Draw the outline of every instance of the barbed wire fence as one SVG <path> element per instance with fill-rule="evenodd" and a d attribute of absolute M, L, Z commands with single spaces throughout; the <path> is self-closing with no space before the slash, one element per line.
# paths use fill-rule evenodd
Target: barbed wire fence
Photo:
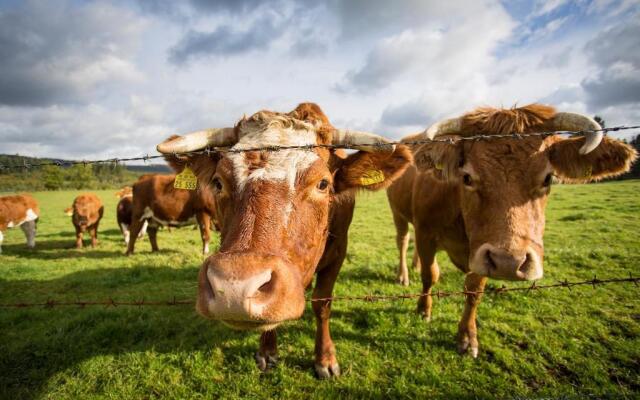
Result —
<path fill-rule="evenodd" d="M 533 282 L 530 286 L 510 287 L 503 286 L 487 288 L 481 291 L 471 291 L 467 290 L 457 291 L 436 291 L 428 293 L 413 293 L 385 295 L 381 294 L 373 294 L 358 296 L 336 296 L 320 298 L 306 298 L 307 302 L 339 302 L 362 301 L 366 302 L 385 301 L 394 301 L 427 297 L 441 299 L 456 296 L 466 296 L 486 294 L 491 295 L 500 295 L 512 292 L 530 292 L 544 290 L 564 288 L 569 290 L 577 286 L 591 286 L 595 289 L 599 286 L 611 284 L 633 283 L 636 288 L 640 287 L 640 277 L 631 276 L 624 278 L 616 278 L 600 279 L 594 276 L 591 280 L 571 281 L 565 280 L 552 284 L 540 285 Z M 0 309 L 21 308 L 47 308 L 75 306 L 81 308 L 93 306 L 115 307 L 124 306 L 134 306 L 138 307 L 147 306 L 157 307 L 162 306 L 194 306 L 196 301 L 187 299 L 180 299 L 174 298 L 165 301 L 139 299 L 135 300 L 117 300 L 110 298 L 103 300 L 73 300 L 75 301 L 50 299 L 40 302 L 30 302 L 0 303 Z"/>
<path fill-rule="evenodd" d="M 590 133 L 602 133 L 606 135 L 611 132 L 640 129 L 640 125 L 622 125 L 603 129 L 574 131 L 568 130 L 561 130 L 527 133 L 515 133 L 505 134 L 439 137 L 432 139 L 425 138 L 423 139 L 366 144 L 370 147 L 387 147 L 391 145 L 405 145 L 414 146 L 436 142 L 455 143 L 461 141 L 474 141 L 507 139 L 518 140 L 530 137 L 544 138 L 557 135 L 583 136 Z M 0 172 L 15 170 L 27 170 L 46 166 L 69 167 L 75 165 L 110 164 L 117 164 L 136 161 L 147 162 L 151 160 L 164 158 L 164 155 L 152 155 L 146 154 L 140 156 L 124 158 L 111 158 L 95 160 L 55 160 L 44 162 L 30 163 L 25 160 L 22 165 L 8 165 L 0 164 Z M 296 149 L 303 150 L 311 150 L 319 148 L 326 149 L 335 149 L 358 150 L 359 145 L 341 144 L 308 144 L 306 145 L 272 146 L 245 148 L 222 147 L 206 148 L 202 150 L 179 153 L 180 156 L 204 154 L 209 155 L 213 153 L 239 153 L 259 151 L 271 152 Z"/>

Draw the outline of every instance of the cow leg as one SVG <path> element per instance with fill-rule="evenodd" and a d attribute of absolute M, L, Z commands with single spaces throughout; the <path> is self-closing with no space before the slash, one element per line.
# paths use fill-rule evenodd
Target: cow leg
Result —
<path fill-rule="evenodd" d="M 409 275 L 407 265 L 407 252 L 410 238 L 408 226 L 408 222 L 398 214 L 394 213 L 393 217 L 396 228 L 396 241 L 400 257 L 397 274 L 397 281 L 404 286 L 409 286 Z"/>
<path fill-rule="evenodd" d="M 83 232 L 80 227 L 76 227 L 76 247 L 77 249 L 81 249 L 83 246 Z"/>
<path fill-rule="evenodd" d="M 266 331 L 261 334 L 260 341 L 260 347 L 255 356 L 256 364 L 261 371 L 267 371 L 270 369 L 274 368 L 277 363 L 277 334 L 275 328 L 274 330 Z"/>
<path fill-rule="evenodd" d="M 148 225 L 148 234 L 150 242 L 152 248 L 152 252 L 156 252 L 160 250 L 159 249 L 157 243 L 157 237 L 158 227 L 154 225 L 150 225 L 149 227 Z"/>
<path fill-rule="evenodd" d="M 119 226 L 125 242 L 125 244 L 128 244 L 129 242 L 130 236 L 129 225 L 128 225 L 124 223 L 120 223 Z"/>
<path fill-rule="evenodd" d="M 146 233 L 148 225 L 148 221 L 146 219 L 143 223 L 142 227 L 137 237 L 140 238 L 142 238 Z"/>
<path fill-rule="evenodd" d="M 315 349 L 315 369 L 317 374 L 320 379 L 326 379 L 331 377 L 340 375 L 340 368 L 337 360 L 335 347 L 330 335 L 329 321 L 331 310 L 331 301 L 313 301 L 312 306 L 316 319 L 317 328 L 316 332 Z M 315 286 L 312 297 L 314 299 L 331 297 L 336 278 L 343 260 L 341 258 L 339 262 L 328 265 L 318 273 Z"/>
<path fill-rule="evenodd" d="M 415 248 L 413 254 L 412 262 L 412 266 L 416 272 L 420 272 L 421 270 L 421 264 L 417 248 Z"/>
<path fill-rule="evenodd" d="M 205 213 L 198 213 L 196 216 L 198 223 L 201 235 L 203 246 L 203 255 L 207 255 L 209 252 L 210 230 L 211 217 Z"/>
<path fill-rule="evenodd" d="M 416 229 L 416 239 L 415 243 L 422 267 L 421 269 L 422 291 L 423 296 L 418 299 L 417 312 L 422 315 L 427 322 L 431 322 L 433 300 L 431 294 L 432 286 L 439 280 L 439 267 L 435 256 L 437 248 L 436 241 L 430 237 L 424 237 L 425 235 L 421 233 L 419 229 Z"/>
<path fill-rule="evenodd" d="M 91 239 L 91 247 L 94 248 L 97 246 L 98 238 L 98 223 L 95 223 L 90 229 L 89 227 L 89 231 Z"/>
<path fill-rule="evenodd" d="M 0 255 L 2 252 L 2 244 L 4 237 L 4 235 L 2 231 L 0 231 Z"/>
<path fill-rule="evenodd" d="M 129 241 L 127 247 L 126 255 L 130 255 L 134 253 L 135 245 L 136 241 L 141 230 L 143 226 L 147 221 L 140 221 L 140 216 L 132 216 L 132 221 L 129 227 L 130 231 L 129 232 Z"/>
<path fill-rule="evenodd" d="M 464 312 L 458 328 L 457 340 L 458 350 L 462 354 L 470 350 L 470 354 L 473 358 L 477 358 L 479 344 L 477 338 L 476 316 L 477 308 L 481 300 L 482 294 L 467 294 L 466 297 Z M 465 278 L 465 291 L 474 292 L 483 291 L 487 281 L 487 277 L 482 277 L 473 273 L 468 273 Z"/>
<path fill-rule="evenodd" d="M 27 246 L 32 250 L 35 246 L 35 241 L 37 225 L 35 220 L 31 221 L 24 222 L 21 226 L 21 227 L 23 231 L 27 240 Z"/>

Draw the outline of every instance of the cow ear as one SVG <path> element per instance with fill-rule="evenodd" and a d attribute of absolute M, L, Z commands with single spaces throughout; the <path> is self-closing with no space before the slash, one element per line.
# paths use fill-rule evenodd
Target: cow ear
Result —
<path fill-rule="evenodd" d="M 195 174 L 201 187 L 206 187 L 209 183 L 215 174 L 218 161 L 219 161 L 220 157 L 219 153 L 212 152 L 208 154 L 165 154 L 164 159 L 175 172 L 181 173 L 187 165 Z M 174 135 L 167 139 L 167 140 L 179 137 L 178 135 Z"/>
<path fill-rule="evenodd" d="M 412 161 L 412 156 L 410 151 L 405 145 L 396 145 L 393 152 L 366 152 L 362 151 L 349 155 L 342 163 L 335 175 L 334 182 L 335 193 L 339 193 L 350 190 L 364 189 L 373 191 L 386 188 L 405 171 Z"/>
<path fill-rule="evenodd" d="M 547 148 L 550 161 L 558 177 L 567 182 L 589 182 L 619 175 L 629 171 L 631 164 L 637 159 L 637 153 L 633 147 L 623 142 L 606 137 L 602 141 L 592 152 L 583 155 L 578 152 L 584 143 L 584 137 L 557 140 Z"/>
<path fill-rule="evenodd" d="M 424 144 L 417 148 L 414 154 L 414 162 L 418 170 L 425 172 L 430 171 L 437 179 L 447 180 L 451 181 L 457 178 L 459 167 L 464 163 L 463 158 L 462 143 L 436 142 L 433 142 Z"/>

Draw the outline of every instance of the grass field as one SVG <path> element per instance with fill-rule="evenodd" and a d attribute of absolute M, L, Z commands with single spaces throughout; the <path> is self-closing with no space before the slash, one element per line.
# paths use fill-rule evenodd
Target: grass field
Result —
<path fill-rule="evenodd" d="M 480 357 L 476 360 L 456 354 L 455 335 L 463 304 L 461 296 L 435 301 L 433 320 L 429 325 L 414 313 L 415 301 L 385 302 L 334 302 L 332 330 L 344 376 L 332 381 L 317 381 L 313 374 L 314 321 L 309 306 L 304 318 L 280 328 L 280 364 L 274 371 L 262 375 L 254 365 L 253 355 L 258 345 L 257 333 L 237 332 L 198 317 L 192 307 L 0 309 L 0 397 L 10 399 L 47 398 L 320 398 L 530 397 L 595 396 L 640 397 L 640 289 L 631 284 L 614 285 L 485 296 L 479 310 Z M 0 261 L 0 302 L 91 299 L 104 300 L 195 298 L 197 272 L 201 261 L 198 233 L 190 228 L 159 232 L 160 254 L 151 254 L 148 239 L 138 243 L 136 256 L 123 257 L 124 244 L 115 222 L 116 199 L 112 191 L 97 192 L 106 205 L 98 249 L 74 250 L 73 227 L 63 212 L 77 192 L 36 192 L 42 208 L 36 251 L 27 251 L 22 231 L 15 229 L 7 232 Z M 545 256 L 545 277 L 540 283 L 553 283 L 561 279 L 578 279 L 640 276 L 640 180 L 591 185 L 554 186 L 548 209 Z M 384 193 L 360 195 L 350 234 L 349 254 L 336 285 L 335 295 L 416 292 L 420 290 L 417 274 L 412 272 L 412 285 L 407 289 L 394 284 L 396 262 L 395 233 Z M 460 291 L 463 277 L 440 252 L 441 281 L 435 289 Z"/>

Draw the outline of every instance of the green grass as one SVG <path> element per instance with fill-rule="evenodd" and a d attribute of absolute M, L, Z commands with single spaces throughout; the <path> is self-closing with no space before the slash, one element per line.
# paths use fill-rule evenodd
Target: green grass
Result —
<path fill-rule="evenodd" d="M 335 302 L 331 328 L 344 375 L 335 381 L 317 381 L 313 374 L 314 319 L 309 308 L 302 319 L 279 329 L 280 364 L 274 371 L 262 375 L 254 365 L 253 355 L 258 345 L 257 333 L 232 331 L 217 323 L 199 318 L 191 307 L 0 309 L 0 397 L 12 399 L 41 398 L 336 398 L 374 398 L 477 397 L 640 396 L 640 289 L 631 284 L 614 285 L 485 296 L 479 310 L 480 355 L 477 361 L 457 354 L 454 339 L 463 304 L 461 296 L 435 301 L 433 321 L 428 325 L 414 313 L 415 301 L 383 302 Z M 197 271 L 201 261 L 198 233 L 188 228 L 159 233 L 160 254 L 151 254 L 148 239 L 138 243 L 136 256 L 123 257 L 124 245 L 115 222 L 115 198 L 112 191 L 98 192 L 106 206 L 98 249 L 74 250 L 73 227 L 63 212 L 77 192 L 36 192 L 42 208 L 37 251 L 27 251 L 21 230 L 8 230 L 0 259 L 0 302 L 91 299 L 146 299 L 195 298 Z M 640 180 L 592 185 L 554 186 L 547 214 L 545 277 L 540 283 L 553 283 L 560 279 L 575 280 L 639 275 Z M 392 221 L 384 193 L 360 195 L 350 234 L 349 254 L 336 285 L 335 295 L 420 292 L 417 274 L 412 271 L 412 285 L 405 289 L 394 283 L 397 256 Z M 441 252 L 438 257 L 443 272 L 437 290 L 461 290 L 463 277 Z"/>

